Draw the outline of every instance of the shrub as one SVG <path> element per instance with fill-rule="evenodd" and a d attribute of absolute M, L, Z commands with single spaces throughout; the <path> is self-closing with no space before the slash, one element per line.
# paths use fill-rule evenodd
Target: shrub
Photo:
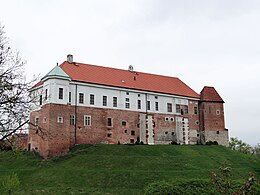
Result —
<path fill-rule="evenodd" d="M 171 144 L 174 145 L 180 145 L 180 143 L 175 142 L 177 141 L 172 141 Z"/>
<path fill-rule="evenodd" d="M 206 145 L 218 145 L 218 142 L 216 141 L 208 141 L 207 140 Z"/>

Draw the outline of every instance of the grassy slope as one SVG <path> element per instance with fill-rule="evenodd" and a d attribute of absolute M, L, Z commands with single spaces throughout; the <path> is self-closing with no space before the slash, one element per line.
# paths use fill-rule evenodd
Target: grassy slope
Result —
<path fill-rule="evenodd" d="M 73 192 L 75 194 L 84 194 L 87 192 L 97 194 L 111 193 L 112 194 L 141 194 L 143 189 L 150 183 L 162 180 L 169 181 L 173 181 L 195 179 L 209 179 L 209 170 L 214 170 L 218 168 L 222 162 L 229 161 L 232 165 L 233 169 L 233 176 L 235 180 L 240 180 L 244 179 L 248 172 L 254 172 L 260 179 L 260 160 L 252 156 L 243 154 L 233 151 L 221 146 L 187 146 L 165 145 L 158 145 L 154 146 L 142 145 L 90 145 L 88 146 L 79 146 L 66 156 L 50 160 L 44 161 L 39 160 L 32 155 L 24 154 L 13 155 L 9 152 L 0 152 L 0 181 L 7 175 L 13 172 L 17 173 L 22 183 L 18 194 L 64 194 Z"/>

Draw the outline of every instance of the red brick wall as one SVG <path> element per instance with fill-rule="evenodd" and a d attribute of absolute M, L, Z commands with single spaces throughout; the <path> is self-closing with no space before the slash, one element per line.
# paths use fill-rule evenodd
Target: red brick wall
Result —
<path fill-rule="evenodd" d="M 131 141 L 136 142 L 139 136 L 139 112 L 128 111 L 124 110 L 109 109 L 77 106 L 77 110 L 76 125 L 70 125 L 70 115 L 75 115 L 75 106 L 67 105 L 49 104 L 43 106 L 41 110 L 32 112 L 30 116 L 30 120 L 34 125 L 35 117 L 39 117 L 39 125 L 38 129 L 34 126 L 30 124 L 30 129 L 29 142 L 33 150 L 37 150 L 43 157 L 53 157 L 67 152 L 75 143 L 75 129 L 76 131 L 76 144 L 86 144 L 109 143 L 116 144 L 119 142 L 122 144 L 130 143 Z M 171 137 L 165 135 L 165 131 L 170 131 L 174 132 L 176 128 L 175 115 L 171 114 L 163 114 L 147 113 L 153 116 L 155 124 L 154 130 L 156 139 L 155 138 L 155 143 L 169 143 Z M 198 126 L 194 122 L 199 119 L 199 115 L 194 113 L 193 107 L 197 106 L 196 101 L 189 101 L 189 113 L 181 116 L 188 117 L 190 121 L 189 124 L 191 129 L 198 130 Z M 84 126 L 84 115 L 91 115 L 91 126 Z M 112 126 L 108 128 L 107 119 L 112 117 Z M 165 117 L 173 117 L 175 121 L 165 121 Z M 63 117 L 63 123 L 57 123 L 58 117 L 59 116 Z M 46 123 L 42 120 L 46 116 Z M 126 125 L 121 125 L 124 120 Z"/>
<path fill-rule="evenodd" d="M 200 105 L 200 114 L 201 120 L 200 118 L 201 124 L 201 129 L 207 131 L 207 130 L 220 131 L 224 131 L 225 127 L 224 114 L 223 103 L 213 102 L 201 102 Z M 219 112 L 219 114 L 216 113 Z"/>

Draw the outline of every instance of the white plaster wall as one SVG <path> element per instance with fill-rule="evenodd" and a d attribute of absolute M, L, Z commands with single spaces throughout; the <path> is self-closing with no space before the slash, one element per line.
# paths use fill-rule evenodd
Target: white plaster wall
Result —
<path fill-rule="evenodd" d="M 62 104 L 66 104 L 68 103 L 69 85 L 69 80 L 55 79 L 48 79 L 48 80 L 44 82 L 43 88 L 43 92 L 45 93 L 45 89 L 48 89 L 48 99 L 43 103 L 49 103 Z M 59 88 L 63 88 L 63 99 L 59 99 L 58 97 L 59 93 Z M 45 94 L 42 95 L 45 96 Z"/>
<path fill-rule="evenodd" d="M 43 87 L 41 86 L 42 87 L 37 87 L 37 88 L 31 91 L 30 92 L 31 103 L 30 104 L 30 110 L 32 111 L 39 110 L 41 108 L 40 101 L 40 95 L 42 95 L 43 91 Z"/>
<path fill-rule="evenodd" d="M 163 94 L 143 91 L 127 89 L 105 86 L 75 82 L 71 82 L 68 80 L 56 79 L 52 78 L 44 82 L 42 89 L 43 100 L 43 104 L 49 103 L 62 104 L 69 104 L 69 92 L 71 92 L 71 104 L 75 106 L 75 93 L 77 87 L 77 105 L 94 107 L 115 109 L 136 111 L 141 112 L 146 112 L 165 114 L 173 114 L 180 115 L 180 113 L 176 113 L 176 104 L 188 105 L 188 99 L 179 96 Z M 58 94 L 59 88 L 63 88 L 63 92 L 64 92 L 62 100 L 58 99 Z M 95 105 L 90 105 L 90 94 L 94 94 L 95 98 Z M 84 93 L 84 103 L 82 104 L 79 103 L 79 93 Z M 130 109 L 125 108 L 126 98 L 129 98 L 130 102 Z M 171 103 L 173 112 L 167 112 L 167 103 Z M 103 106 L 103 96 L 107 96 L 107 106 Z M 117 107 L 113 107 L 113 97 L 117 97 Z M 48 89 L 48 97 L 47 101 L 44 100 L 45 94 L 45 89 Z M 150 110 L 146 110 L 146 100 L 150 102 Z M 155 111 L 155 102 L 158 102 L 159 106 L 159 111 Z M 137 100 L 141 100 L 141 109 L 138 109 Z M 129 95 L 126 94 L 129 93 Z"/>
<path fill-rule="evenodd" d="M 159 93 L 153 93 L 144 91 L 132 90 L 118 88 L 102 86 L 87 84 L 77 84 L 77 105 L 85 106 L 91 106 L 101 108 L 108 108 L 113 109 L 128 110 L 142 112 L 149 112 L 165 114 L 173 114 L 180 115 L 180 113 L 176 113 L 176 104 L 188 105 L 188 98 L 181 98 L 177 96 L 161 94 Z M 71 100 L 72 98 L 71 104 L 75 106 L 75 90 L 76 86 L 74 82 L 74 84 L 70 84 L 68 93 L 71 92 L 72 95 Z M 79 93 L 84 93 L 84 104 L 79 104 Z M 90 105 L 90 94 L 94 94 L 95 98 L 95 105 Z M 173 107 L 173 112 L 167 112 L 167 103 L 172 103 Z M 118 104 L 117 107 L 113 107 L 113 97 L 117 97 Z M 130 109 L 125 108 L 126 98 L 129 98 Z M 107 106 L 103 106 L 103 96 L 107 96 Z M 150 102 L 150 110 L 146 110 L 146 100 Z M 155 102 L 158 102 L 159 106 L 159 111 L 155 111 Z M 137 100 L 141 100 L 141 109 L 138 109 Z M 129 93 L 129 95 L 126 94 Z M 67 100 L 68 103 L 68 98 Z"/>

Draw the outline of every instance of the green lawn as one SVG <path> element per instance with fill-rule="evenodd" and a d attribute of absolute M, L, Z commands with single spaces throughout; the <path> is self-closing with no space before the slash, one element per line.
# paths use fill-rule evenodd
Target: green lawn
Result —
<path fill-rule="evenodd" d="M 63 157 L 56 158 L 49 160 L 40 160 L 32 154 L 21 153 L 13 154 L 12 152 L 0 151 L 0 181 L 13 172 L 17 174 L 21 182 L 20 187 L 15 194 L 116 194 L 143 194 L 143 190 L 148 184 L 159 181 L 175 182 L 184 181 L 195 179 L 205 180 L 209 180 L 209 172 L 218 168 L 223 161 L 228 161 L 232 165 L 233 171 L 233 180 L 243 181 L 249 171 L 255 173 L 258 178 L 260 178 L 260 160 L 253 156 L 242 154 L 221 146 L 161 145 L 156 145 L 152 146 L 146 145 L 79 145 L 69 154 Z M 0 188 L 0 194 L 4 192 Z"/>

